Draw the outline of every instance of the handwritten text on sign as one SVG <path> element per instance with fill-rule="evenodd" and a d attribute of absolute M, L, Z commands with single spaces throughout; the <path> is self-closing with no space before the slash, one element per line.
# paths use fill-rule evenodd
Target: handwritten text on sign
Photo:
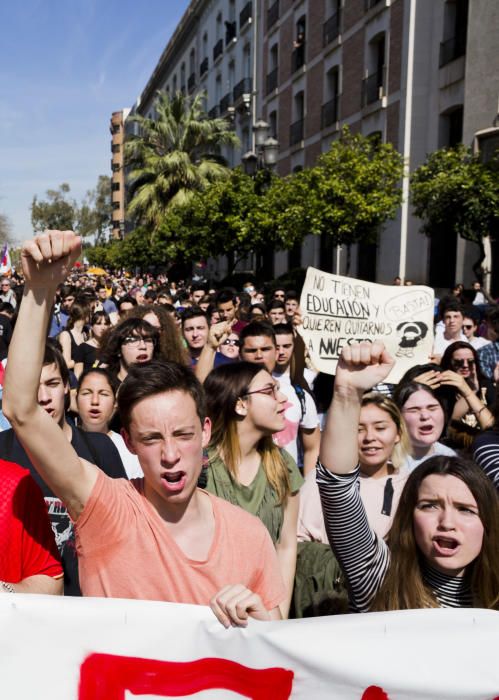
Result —
<path fill-rule="evenodd" d="M 382 339 L 390 353 L 396 360 L 396 364 L 386 381 L 397 383 L 409 367 L 427 362 L 433 346 L 433 328 L 434 294 L 431 288 L 423 286 L 401 287 L 382 285 L 327 273 L 311 267 L 308 270 L 301 298 L 301 308 L 303 323 L 299 328 L 316 369 L 329 374 L 335 374 L 337 361 L 344 346 L 356 342 L 371 342 Z"/>

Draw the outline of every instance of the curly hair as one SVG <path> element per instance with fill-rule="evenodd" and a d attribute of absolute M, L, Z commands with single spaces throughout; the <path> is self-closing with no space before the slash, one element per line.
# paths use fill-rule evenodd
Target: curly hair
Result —
<path fill-rule="evenodd" d="M 117 374 L 120 369 L 120 363 L 121 347 L 125 338 L 131 335 L 135 331 L 147 337 L 151 337 L 155 343 L 153 359 L 162 359 L 159 347 L 159 330 L 143 319 L 138 317 L 133 318 L 127 317 L 108 332 L 104 337 L 98 352 L 99 363 L 106 366 L 112 374 Z"/>
<path fill-rule="evenodd" d="M 172 316 L 164 306 L 159 305 L 144 305 L 136 306 L 128 312 L 127 318 L 145 319 L 149 314 L 153 314 L 157 318 L 160 325 L 159 332 L 159 348 L 161 359 L 171 362 L 175 362 L 186 366 L 190 366 L 190 362 L 188 353 L 184 345 L 177 326 Z"/>

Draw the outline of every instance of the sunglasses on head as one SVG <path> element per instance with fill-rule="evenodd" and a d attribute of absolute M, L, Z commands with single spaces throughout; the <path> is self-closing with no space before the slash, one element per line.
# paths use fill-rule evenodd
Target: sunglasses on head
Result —
<path fill-rule="evenodd" d="M 223 343 L 223 345 L 235 346 L 239 346 L 239 340 L 235 339 L 227 338 Z"/>
<path fill-rule="evenodd" d="M 474 359 L 453 359 L 451 362 L 452 366 L 456 368 L 464 368 L 465 366 L 472 367 L 476 364 Z"/>

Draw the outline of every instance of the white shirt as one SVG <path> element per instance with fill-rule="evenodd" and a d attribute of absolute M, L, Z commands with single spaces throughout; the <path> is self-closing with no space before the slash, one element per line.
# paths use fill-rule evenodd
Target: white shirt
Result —
<path fill-rule="evenodd" d="M 121 435 L 114 431 L 110 431 L 108 434 L 110 438 L 115 445 L 119 453 L 126 473 L 129 479 L 138 478 L 143 477 L 143 473 L 137 456 L 131 453 L 128 449 Z"/>
<path fill-rule="evenodd" d="M 417 458 L 412 456 L 408 456 L 405 461 L 403 466 L 411 472 L 417 467 L 429 458 L 437 456 L 456 456 L 456 452 L 452 449 L 446 446 L 439 442 L 435 442 L 433 447 L 428 454 L 420 458 Z"/>
<path fill-rule="evenodd" d="M 286 396 L 288 400 L 285 412 L 285 427 L 283 431 L 273 434 L 274 442 L 280 447 L 284 449 L 298 462 L 298 443 L 297 443 L 299 428 L 312 429 L 316 428 L 319 424 L 319 420 L 315 403 L 309 392 L 304 391 L 305 403 L 305 410 L 302 417 L 302 410 L 300 400 L 291 382 L 289 371 L 289 370 L 282 374 L 274 372 L 271 374 L 280 383 L 280 389 Z"/>
<path fill-rule="evenodd" d="M 461 341 L 464 342 L 469 342 L 462 332 L 460 338 L 456 339 L 447 340 L 444 335 L 436 335 L 435 338 L 433 348 L 433 354 L 436 355 L 443 355 L 443 354 L 448 346 L 455 342 Z"/>

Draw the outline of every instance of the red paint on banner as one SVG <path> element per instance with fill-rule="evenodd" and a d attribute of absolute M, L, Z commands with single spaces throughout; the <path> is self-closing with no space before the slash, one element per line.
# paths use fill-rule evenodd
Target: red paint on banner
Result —
<path fill-rule="evenodd" d="M 369 686 L 364 692 L 362 696 L 361 700 L 389 700 L 389 697 L 385 691 L 381 687 L 375 686 Z"/>
<path fill-rule="evenodd" d="M 79 700 L 124 700 L 126 690 L 138 695 L 143 694 L 152 694 L 167 696 L 184 696 L 209 689 L 226 689 L 256 700 L 287 700 L 291 693 L 294 675 L 292 671 L 281 668 L 253 669 L 225 659 L 205 658 L 190 662 L 171 662 L 103 654 L 92 654 L 85 659 L 80 669 Z"/>

